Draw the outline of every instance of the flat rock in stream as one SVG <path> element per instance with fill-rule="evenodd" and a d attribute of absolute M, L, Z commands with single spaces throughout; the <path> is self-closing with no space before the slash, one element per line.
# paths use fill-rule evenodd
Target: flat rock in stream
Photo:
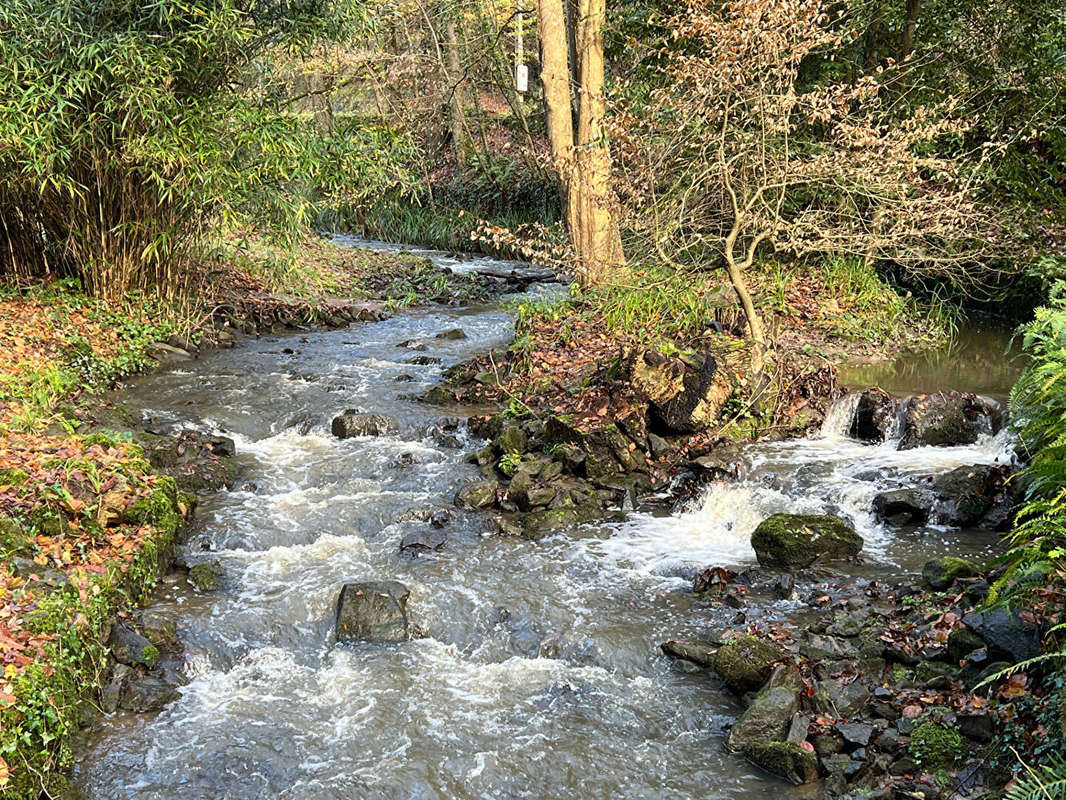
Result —
<path fill-rule="evenodd" d="M 687 661 L 703 667 L 713 666 L 717 646 L 707 642 L 695 640 L 672 640 L 661 644 L 660 648 L 664 654 L 672 658 Z"/>
<path fill-rule="evenodd" d="M 342 588 L 338 599 L 335 630 L 337 642 L 353 642 L 357 641 L 384 642 L 405 641 L 408 637 L 408 622 L 406 606 L 410 593 L 405 585 L 396 581 L 372 581 L 345 584 Z"/>
<path fill-rule="evenodd" d="M 399 429 L 393 419 L 383 414 L 367 413 L 361 412 L 355 409 L 348 409 L 332 420 L 331 430 L 334 436 L 342 439 L 363 436 L 381 436 L 394 433 Z"/>
<path fill-rule="evenodd" d="M 417 555 L 423 552 L 428 552 L 440 549 L 445 543 L 447 538 L 443 531 L 433 528 L 434 529 L 413 531 L 404 535 L 400 544 L 400 550 L 411 555 Z"/>

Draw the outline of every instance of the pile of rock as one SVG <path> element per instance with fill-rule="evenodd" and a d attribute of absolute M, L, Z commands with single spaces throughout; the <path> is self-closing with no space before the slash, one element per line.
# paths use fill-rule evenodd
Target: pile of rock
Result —
<path fill-rule="evenodd" d="M 931 561 L 922 572 L 928 586 L 946 593 L 932 596 L 925 587 L 908 583 L 891 587 L 863 580 L 808 583 L 805 602 L 817 612 L 810 623 L 771 626 L 762 632 L 726 631 L 702 641 L 670 641 L 660 646 L 666 655 L 712 670 L 745 706 L 728 734 L 727 747 L 768 771 L 796 784 L 823 779 L 827 797 L 939 797 L 938 781 L 964 775 L 971 784 L 985 781 L 981 751 L 993 738 L 994 720 L 978 686 L 985 677 L 1039 652 L 1040 630 L 1021 613 L 974 610 L 987 595 L 988 585 L 975 564 L 951 558 Z M 739 608 L 779 595 L 771 576 L 711 569 L 697 580 L 711 597 Z M 744 583 L 745 591 L 730 592 L 732 583 Z"/>

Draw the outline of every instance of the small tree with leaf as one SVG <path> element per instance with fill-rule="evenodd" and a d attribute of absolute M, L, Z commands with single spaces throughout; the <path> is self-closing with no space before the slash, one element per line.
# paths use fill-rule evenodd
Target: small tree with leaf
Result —
<path fill-rule="evenodd" d="M 683 270 L 724 267 L 743 309 L 749 336 L 760 352 L 768 347 L 767 335 L 748 284 L 747 274 L 764 252 L 781 251 L 798 257 L 814 253 L 849 253 L 872 259 L 889 259 L 923 275 L 963 272 L 994 253 L 999 227 L 994 215 L 977 201 L 975 164 L 992 155 L 988 148 L 970 158 L 940 156 L 936 144 L 947 139 L 960 141 L 968 122 L 955 116 L 951 102 L 900 113 L 885 87 L 887 74 L 804 82 L 802 69 L 810 61 L 826 60 L 851 37 L 846 19 L 830 17 L 829 5 L 821 0 L 691 0 L 678 14 L 663 21 L 673 38 L 659 57 L 660 86 L 647 97 L 633 90 L 638 100 L 615 116 L 630 226 L 641 234 L 662 261 Z"/>

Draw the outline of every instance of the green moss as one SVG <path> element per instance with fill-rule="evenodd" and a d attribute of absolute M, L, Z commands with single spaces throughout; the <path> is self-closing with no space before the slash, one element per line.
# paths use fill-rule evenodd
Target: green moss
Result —
<path fill-rule="evenodd" d="M 101 634 L 117 611 L 130 611 L 153 590 L 174 539 L 159 529 L 148 538 L 131 564 L 112 563 L 105 574 L 91 576 L 91 584 L 81 596 L 72 590 L 52 592 L 42 596 L 32 620 L 33 632 L 51 635 L 41 656 L 13 680 L 14 703 L 0 709 L 0 753 L 12 769 L 11 780 L 3 796 L 24 800 L 43 796 L 62 797 L 68 788 L 60 772 L 71 767 L 72 755 L 66 740 L 80 725 L 80 710 L 85 694 L 97 685 L 106 655 Z M 46 789 L 42 796 L 42 780 Z"/>
<path fill-rule="evenodd" d="M 0 516 L 0 555 L 5 556 L 22 555 L 29 554 L 36 550 L 36 542 L 32 532 L 28 530 L 16 519 L 5 516 Z"/>
<path fill-rule="evenodd" d="M 173 536 L 185 521 L 177 506 L 179 497 L 176 484 L 172 478 L 163 476 L 151 494 L 136 501 L 126 510 L 125 518 L 129 522 L 140 525 L 150 524 L 158 528 L 167 536 Z"/>
<path fill-rule="evenodd" d="M 0 469 L 0 486 L 23 486 L 29 479 L 29 474 L 24 470 L 17 468 Z"/>
<path fill-rule="evenodd" d="M 210 592 L 217 591 L 221 585 L 221 580 L 220 569 L 216 566 L 207 562 L 197 564 L 191 567 L 188 574 L 189 581 L 201 592 Z"/>
<path fill-rule="evenodd" d="M 739 694 L 759 689 L 765 682 L 771 665 L 782 658 L 782 652 L 768 641 L 751 635 L 742 635 L 729 638 L 716 652 L 713 667 L 730 689 Z"/>
<path fill-rule="evenodd" d="M 930 561 L 925 564 L 922 571 L 923 579 L 934 589 L 946 589 L 959 578 L 966 578 L 980 575 L 980 568 L 972 562 L 962 558 L 954 557 L 941 557 Z"/>
<path fill-rule="evenodd" d="M 931 771 L 947 768 L 953 765 L 965 756 L 966 748 L 961 734 L 955 729 L 933 721 L 926 721 L 912 731 L 908 753 L 924 768 Z"/>

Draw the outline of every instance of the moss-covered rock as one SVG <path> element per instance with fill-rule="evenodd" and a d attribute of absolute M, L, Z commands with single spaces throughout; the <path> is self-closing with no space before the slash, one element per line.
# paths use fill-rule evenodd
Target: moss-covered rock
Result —
<path fill-rule="evenodd" d="M 955 729 L 930 720 L 922 723 L 912 731 L 907 753 L 927 771 L 949 768 L 966 755 L 966 746 L 960 733 Z"/>
<path fill-rule="evenodd" d="M 139 525 L 152 525 L 168 538 L 173 537 L 183 524 L 184 517 L 179 508 L 179 494 L 174 480 L 169 477 L 162 477 L 155 488 L 146 496 L 139 498 L 125 510 L 125 521 Z"/>
<path fill-rule="evenodd" d="M 491 507 L 496 501 L 498 484 L 494 479 L 470 484 L 459 489 L 454 500 L 456 506 L 477 509 L 483 509 Z"/>
<path fill-rule="evenodd" d="M 732 728 L 727 743 L 730 750 L 734 752 L 744 752 L 750 748 L 774 742 L 785 742 L 793 717 L 799 709 L 798 691 L 784 687 L 772 687 L 761 692 Z"/>
<path fill-rule="evenodd" d="M 801 569 L 809 566 L 819 559 L 845 558 L 858 555 L 863 546 L 863 540 L 852 527 L 839 518 L 831 515 L 776 514 L 763 521 L 752 534 L 751 543 L 761 565 L 786 569 Z"/>
<path fill-rule="evenodd" d="M 948 634 L 947 647 L 949 658 L 956 663 L 960 662 L 976 650 L 986 647 L 985 642 L 974 632 L 963 625 L 954 629 Z"/>
<path fill-rule="evenodd" d="M 222 570 L 220 565 L 210 562 L 201 562 L 189 568 L 188 581 L 200 592 L 213 592 L 218 590 L 221 586 Z"/>
<path fill-rule="evenodd" d="M 923 567 L 922 574 L 923 578 L 930 587 L 937 590 L 946 589 L 959 578 L 973 577 L 980 574 L 980 568 L 972 562 L 962 558 L 948 556 L 929 560 Z"/>
<path fill-rule="evenodd" d="M 19 468 L 5 468 L 0 470 L 0 486 L 23 486 L 29 479 L 29 475 L 26 471 Z"/>
<path fill-rule="evenodd" d="M 36 540 L 31 531 L 17 520 L 10 517 L 0 515 L 0 556 L 27 555 L 33 552 L 36 548 Z"/>
<path fill-rule="evenodd" d="M 520 426 L 512 425 L 502 431 L 495 440 L 494 445 L 499 453 L 525 453 L 528 445 L 528 436 Z"/>
<path fill-rule="evenodd" d="M 729 688 L 738 694 L 757 690 L 765 684 L 772 664 L 782 658 L 783 654 L 775 645 L 764 639 L 749 635 L 732 636 L 721 646 L 715 655 L 714 668 Z"/>
<path fill-rule="evenodd" d="M 533 511 L 521 516 L 519 520 L 524 538 L 536 540 L 562 529 L 603 518 L 603 511 L 596 502 L 586 502 L 577 505 Z"/>
<path fill-rule="evenodd" d="M 816 755 L 800 745 L 789 742 L 767 742 L 744 747 L 743 755 L 754 764 L 797 785 L 803 784 L 816 780 L 818 772 Z"/>

